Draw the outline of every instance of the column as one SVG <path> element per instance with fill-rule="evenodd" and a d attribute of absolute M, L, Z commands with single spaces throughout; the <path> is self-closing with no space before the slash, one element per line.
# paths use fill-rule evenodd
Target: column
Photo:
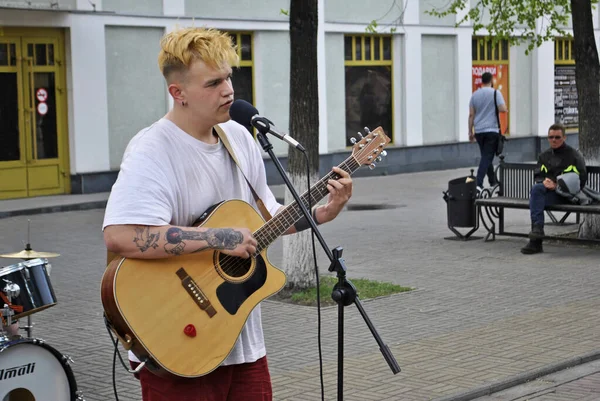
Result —
<path fill-rule="evenodd" d="M 318 19 L 317 54 L 318 76 L 318 88 L 319 110 L 319 154 L 327 153 L 328 149 L 328 134 L 327 103 L 326 66 L 326 53 L 324 4 L 325 0 L 318 0 Z"/>
<path fill-rule="evenodd" d="M 80 14 L 72 16 L 70 30 L 70 75 L 69 96 L 71 160 L 71 169 L 73 173 L 83 173 L 105 171 L 110 169 L 107 98 L 106 58 L 104 24 L 100 19 L 93 15 Z"/>
<path fill-rule="evenodd" d="M 457 84 L 456 103 L 457 107 L 456 111 L 458 118 L 458 133 L 457 138 L 459 142 L 465 142 L 469 140 L 468 135 L 468 126 L 469 104 L 472 93 L 472 37 L 471 30 L 463 29 L 459 29 L 456 37 L 457 43 Z"/>
<path fill-rule="evenodd" d="M 534 135 L 541 136 L 546 136 L 548 128 L 554 121 L 554 41 L 549 41 L 544 43 L 533 52 L 533 69 L 534 73 L 533 80 L 533 105 L 532 128 Z"/>
<path fill-rule="evenodd" d="M 405 141 L 405 146 L 418 146 L 423 144 L 422 119 L 422 72 L 421 31 L 407 27 L 404 37 L 404 52 L 402 60 L 405 72 L 404 77 L 404 86 L 405 100 L 403 117 L 405 121 L 404 126 L 406 134 Z M 398 124 L 400 116 L 397 114 L 395 119 L 396 133 L 398 130 Z M 400 136 L 396 135 L 396 143 Z M 396 96 L 401 95 L 397 92 Z"/>

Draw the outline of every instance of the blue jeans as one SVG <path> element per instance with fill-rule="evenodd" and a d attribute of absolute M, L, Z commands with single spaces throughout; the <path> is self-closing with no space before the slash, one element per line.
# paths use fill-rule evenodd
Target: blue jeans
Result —
<path fill-rule="evenodd" d="M 496 178 L 494 172 L 493 160 L 497 149 L 500 138 L 500 134 L 496 133 L 481 133 L 475 134 L 475 138 L 479 146 L 481 157 L 476 179 L 477 183 L 477 186 L 483 187 L 484 178 L 487 175 L 490 186 L 493 186 L 497 184 Z"/>
<path fill-rule="evenodd" d="M 560 196 L 553 190 L 549 190 L 541 183 L 537 183 L 532 186 L 530 194 L 530 203 L 529 201 L 531 220 L 532 224 L 538 225 L 542 227 L 544 226 L 544 207 L 555 204 L 566 203 L 566 198 Z"/>

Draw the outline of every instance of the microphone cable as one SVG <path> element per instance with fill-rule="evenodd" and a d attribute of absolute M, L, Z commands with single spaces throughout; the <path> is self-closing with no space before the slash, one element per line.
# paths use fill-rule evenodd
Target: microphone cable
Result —
<path fill-rule="evenodd" d="M 116 359 L 118 355 L 124 367 L 125 365 L 120 354 L 118 350 L 118 339 L 114 338 L 110 328 L 110 324 L 105 314 L 104 316 L 105 326 L 111 339 L 111 343 L 113 343 L 114 347 L 113 361 L 112 366 L 112 380 L 114 396 L 116 401 L 119 401 L 117 390 L 116 381 Z"/>
<path fill-rule="evenodd" d="M 321 310 L 320 287 L 320 281 L 317 257 L 316 252 L 315 233 L 311 226 L 311 233 L 314 267 L 315 269 L 316 281 L 317 311 L 318 322 L 317 320 L 317 338 L 318 346 L 319 364 L 321 395 L 321 400 L 325 401 L 324 392 L 323 361 L 322 352 L 322 333 Z M 310 191 L 311 187 L 310 182 L 310 163 L 307 152 L 303 150 L 301 150 L 305 158 L 306 171 L 308 194 L 308 210 L 312 218 L 312 195 Z M 316 220 L 314 219 L 316 225 Z M 316 216 L 315 212 L 314 216 Z"/>
<path fill-rule="evenodd" d="M 111 328 L 112 326 L 105 314 L 103 317 L 105 322 L 105 326 L 111 339 L 111 342 L 114 346 L 113 362 L 112 371 L 112 380 L 114 396 L 116 401 L 119 401 L 117 390 L 116 381 L 116 360 L 118 355 L 121 364 L 125 370 L 129 373 L 136 373 L 129 369 L 129 368 L 125 363 L 120 352 L 118 350 L 118 346 L 119 342 L 118 338 L 114 338 Z"/>

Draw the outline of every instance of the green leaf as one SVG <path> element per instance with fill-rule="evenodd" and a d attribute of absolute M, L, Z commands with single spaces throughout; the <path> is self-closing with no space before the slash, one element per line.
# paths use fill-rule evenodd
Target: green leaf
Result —
<path fill-rule="evenodd" d="M 378 24 L 376 20 L 373 20 L 366 26 L 365 31 L 368 33 L 377 33 L 377 30 Z"/>
<path fill-rule="evenodd" d="M 442 18 L 466 10 L 462 19 L 456 23 L 456 26 L 471 22 L 475 36 L 478 31 L 486 30 L 494 45 L 500 40 L 507 39 L 512 45 L 526 44 L 526 54 L 546 41 L 552 40 L 556 37 L 564 37 L 569 35 L 564 30 L 568 25 L 571 18 L 571 0 L 452 0 L 443 7 L 428 10 L 424 13 Z M 592 5 L 598 4 L 598 0 L 591 0 Z"/>

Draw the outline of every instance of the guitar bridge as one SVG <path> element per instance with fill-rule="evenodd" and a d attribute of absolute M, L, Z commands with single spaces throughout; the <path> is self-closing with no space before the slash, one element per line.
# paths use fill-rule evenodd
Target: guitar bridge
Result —
<path fill-rule="evenodd" d="M 213 317 L 216 313 L 216 311 L 208 299 L 195 282 L 188 274 L 182 266 L 176 273 L 181 280 L 182 285 L 198 306 L 210 316 L 208 317 Z"/>

